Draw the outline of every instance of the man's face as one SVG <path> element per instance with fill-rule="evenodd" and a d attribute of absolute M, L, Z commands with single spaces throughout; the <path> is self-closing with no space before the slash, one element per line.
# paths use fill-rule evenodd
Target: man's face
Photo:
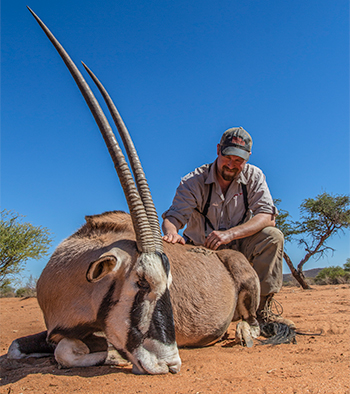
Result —
<path fill-rule="evenodd" d="M 222 155 L 221 152 L 220 145 L 218 145 L 217 148 L 218 159 L 217 160 L 217 169 L 222 178 L 226 181 L 231 181 L 237 177 L 241 172 L 246 164 L 246 160 L 238 156 L 228 155 Z"/>

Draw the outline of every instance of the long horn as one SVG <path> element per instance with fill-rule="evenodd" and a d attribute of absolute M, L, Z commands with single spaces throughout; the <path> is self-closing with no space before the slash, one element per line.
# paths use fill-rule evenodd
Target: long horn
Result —
<path fill-rule="evenodd" d="M 78 69 L 67 53 L 50 31 L 35 13 L 28 7 L 27 7 L 39 24 L 58 52 L 72 75 L 82 94 L 99 128 L 107 146 L 117 172 L 128 204 L 136 235 L 138 251 L 146 253 L 150 253 L 156 251 L 153 235 L 144 206 L 136 187 L 130 170 L 113 132 L 97 100 Z"/>
<path fill-rule="evenodd" d="M 157 212 L 153 201 L 148 183 L 139 158 L 133 142 L 127 129 L 113 101 L 102 84 L 92 71 L 82 62 L 83 65 L 90 76 L 100 91 L 106 103 L 121 137 L 128 156 L 135 179 L 136 184 L 146 210 L 150 225 L 154 235 L 156 250 L 163 253 L 163 244 Z"/>

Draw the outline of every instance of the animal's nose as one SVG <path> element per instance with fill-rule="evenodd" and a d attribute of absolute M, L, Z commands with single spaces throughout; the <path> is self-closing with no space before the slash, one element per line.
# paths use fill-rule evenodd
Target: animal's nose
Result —
<path fill-rule="evenodd" d="M 133 373 L 137 375 L 152 374 L 165 374 L 169 372 L 174 374 L 179 372 L 181 368 L 181 361 L 179 356 L 177 360 L 173 360 L 172 362 L 168 364 L 163 361 L 157 363 L 152 365 L 151 368 L 149 365 L 146 369 L 142 363 L 139 363 L 139 365 L 133 364 L 132 371 Z"/>
<path fill-rule="evenodd" d="M 170 372 L 174 374 L 180 372 L 181 366 L 181 359 L 179 358 L 177 362 L 173 364 L 168 366 L 169 368 L 169 372 Z"/>
<path fill-rule="evenodd" d="M 147 374 L 147 370 L 146 372 L 142 367 L 141 369 L 141 366 L 134 364 L 133 363 L 132 369 L 132 373 L 136 375 L 143 375 Z"/>
<path fill-rule="evenodd" d="M 143 346 L 141 346 L 135 350 L 134 355 L 136 358 L 133 363 L 133 373 L 138 374 L 165 374 L 169 372 L 176 373 L 180 371 L 181 365 L 181 361 L 176 343 L 169 345 L 162 344 L 157 341 L 147 341 L 147 345 L 153 349 L 147 349 Z"/>

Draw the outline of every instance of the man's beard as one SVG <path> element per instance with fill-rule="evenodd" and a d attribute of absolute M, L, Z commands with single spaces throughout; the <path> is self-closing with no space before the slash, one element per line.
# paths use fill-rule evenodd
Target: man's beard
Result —
<path fill-rule="evenodd" d="M 232 170 L 227 167 L 228 166 L 223 166 L 221 171 L 221 175 L 224 180 L 227 181 L 232 181 L 239 175 L 240 171 L 237 169 L 232 169 Z"/>

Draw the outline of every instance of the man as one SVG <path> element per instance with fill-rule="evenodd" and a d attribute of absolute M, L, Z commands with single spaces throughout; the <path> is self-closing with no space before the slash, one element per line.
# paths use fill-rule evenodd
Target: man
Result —
<path fill-rule="evenodd" d="M 201 245 L 214 250 L 227 247 L 238 250 L 244 254 L 253 266 L 259 277 L 261 285 L 261 299 L 258 311 L 258 318 L 263 319 L 274 293 L 278 292 L 282 285 L 283 234 L 275 226 L 275 217 L 278 213 L 275 207 L 262 171 L 258 168 L 247 163 L 251 154 L 252 142 L 251 136 L 240 126 L 226 130 L 217 146 L 217 157 L 214 163 L 201 166 L 183 178 L 176 192 L 172 205 L 162 216 L 164 220 L 162 227 L 165 241 L 173 243 Z M 184 236 L 177 232 L 185 226 Z"/>

